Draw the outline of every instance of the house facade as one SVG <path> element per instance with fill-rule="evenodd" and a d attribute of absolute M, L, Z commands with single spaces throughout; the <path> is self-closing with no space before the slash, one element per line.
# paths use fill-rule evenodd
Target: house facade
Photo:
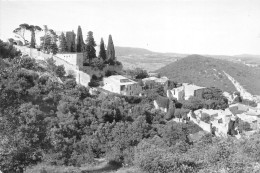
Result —
<path fill-rule="evenodd" d="M 134 95 L 138 95 L 141 93 L 142 89 L 140 85 L 136 82 L 129 79 L 123 76 L 119 75 L 114 75 L 103 79 L 104 86 L 102 88 L 108 91 L 119 94 L 126 95 L 130 95 L 130 96 Z"/>
<path fill-rule="evenodd" d="M 178 100 L 184 100 L 184 88 L 185 87 L 181 86 L 177 88 L 173 88 L 172 90 L 167 90 L 167 97 L 170 98 L 172 97 Z"/>
<path fill-rule="evenodd" d="M 184 88 L 184 99 L 187 100 L 191 97 L 193 97 L 193 96 L 202 98 L 203 92 L 203 90 L 206 88 L 204 87 L 197 86 L 193 84 L 187 84 L 185 83 L 183 84 Z"/>
<path fill-rule="evenodd" d="M 169 97 L 170 98 L 171 96 L 178 100 L 187 100 L 192 97 L 197 97 L 202 98 L 203 96 L 203 91 L 205 87 L 202 87 L 191 84 L 184 83 L 182 86 L 175 88 L 171 89 L 173 90 L 168 90 L 167 93 L 167 97 Z"/>

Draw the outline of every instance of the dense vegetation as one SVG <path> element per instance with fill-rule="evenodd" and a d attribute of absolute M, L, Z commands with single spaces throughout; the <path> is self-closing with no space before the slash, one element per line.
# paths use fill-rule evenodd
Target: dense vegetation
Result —
<path fill-rule="evenodd" d="M 167 120 L 166 114 L 154 109 L 152 100 L 156 97 L 165 95 L 162 87 L 146 91 L 145 97 L 139 97 L 101 94 L 90 95 L 87 88 L 76 84 L 75 80 L 64 76 L 64 70 L 62 66 L 56 66 L 51 59 L 46 62 L 46 67 L 36 63 L 34 59 L 27 57 L 21 57 L 9 44 L 3 43 L 0 48 L 0 52 L 5 52 L 0 59 L 7 64 L 0 70 L 0 136 L 1 140 L 0 147 L 0 170 L 5 173 L 14 172 L 23 173 L 28 166 L 40 163 L 51 165 L 80 166 L 86 164 L 91 164 L 95 162 L 94 158 L 104 158 L 129 166 L 134 165 L 144 172 L 214 172 L 224 171 L 233 172 L 256 172 L 260 170 L 259 163 L 260 152 L 259 139 L 259 133 L 246 140 L 237 140 L 232 138 L 224 139 L 218 139 L 208 134 L 196 141 L 191 141 L 190 134 L 195 134 L 201 130 L 198 126 L 190 122 L 186 124 Z"/>
<path fill-rule="evenodd" d="M 253 68 L 240 64 L 223 60 L 206 57 L 198 55 L 190 55 L 185 58 L 181 59 L 162 68 L 157 71 L 163 75 L 167 76 L 169 78 L 182 83 L 188 82 L 189 83 L 193 83 L 200 86 L 211 87 L 215 87 L 220 89 L 224 91 L 232 92 L 236 91 L 233 84 L 228 79 L 223 72 L 224 71 L 230 75 L 234 78 L 251 93 L 259 95 L 260 93 L 260 68 Z"/>

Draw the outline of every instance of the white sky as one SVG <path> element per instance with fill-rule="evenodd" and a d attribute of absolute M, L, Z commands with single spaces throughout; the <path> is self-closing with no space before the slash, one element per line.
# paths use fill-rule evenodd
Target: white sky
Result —
<path fill-rule="evenodd" d="M 153 51 L 166 52 L 208 54 L 223 54 L 230 55 L 246 53 L 251 54 L 260 54 L 260 0 L 149 0 L 104 0 L 72 1 L 8 1 L 0 0 L 0 38 L 4 40 L 13 36 L 12 31 L 22 23 L 43 26 L 45 23 L 50 28 L 60 31 L 73 30 L 76 34 L 78 25 L 82 26 L 84 41 L 89 30 L 93 31 L 95 40 L 99 44 L 101 36 L 107 41 L 108 35 L 112 34 L 113 39 L 115 46 L 124 46 L 145 48 Z"/>

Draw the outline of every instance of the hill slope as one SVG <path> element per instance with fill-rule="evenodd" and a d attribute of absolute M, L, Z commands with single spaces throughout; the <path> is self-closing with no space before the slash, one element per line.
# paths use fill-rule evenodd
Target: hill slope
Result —
<path fill-rule="evenodd" d="M 193 83 L 202 86 L 210 87 L 212 86 L 217 87 L 225 91 L 232 92 L 236 90 L 234 86 L 226 76 L 223 72 L 224 71 L 230 75 L 242 85 L 246 89 L 251 93 L 255 95 L 260 95 L 260 68 L 255 68 L 247 66 L 243 64 L 240 64 L 224 60 L 211 58 L 203 56 L 197 55 L 191 55 L 186 57 L 168 65 L 156 71 L 178 82 L 184 82 Z"/>
<path fill-rule="evenodd" d="M 163 53 L 153 52 L 149 50 L 140 48 L 124 47 L 115 47 L 115 49 L 116 55 L 118 60 L 123 63 L 124 70 L 125 69 L 133 69 L 138 67 L 149 71 L 153 71 L 161 68 L 168 64 L 173 62 L 180 58 L 187 56 L 188 55 L 183 54 L 167 53 Z"/>

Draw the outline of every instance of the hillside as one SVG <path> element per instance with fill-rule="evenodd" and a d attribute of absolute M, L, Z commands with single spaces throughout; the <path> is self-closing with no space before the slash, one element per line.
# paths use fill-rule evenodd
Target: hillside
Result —
<path fill-rule="evenodd" d="M 148 71 L 153 71 L 161 68 L 168 64 L 173 62 L 180 58 L 182 58 L 186 56 L 185 54 L 165 53 L 152 52 L 152 51 L 145 49 L 140 48 L 124 47 L 115 47 L 115 49 L 116 55 L 118 60 L 123 63 L 124 70 L 125 69 L 131 69 L 138 68 L 136 67 L 142 68 Z"/>
<path fill-rule="evenodd" d="M 202 86 L 212 87 L 217 87 L 225 91 L 229 91 L 230 92 L 235 91 L 235 87 L 229 80 L 223 72 L 224 71 L 230 75 L 234 78 L 251 93 L 256 95 L 260 95 L 260 67 L 250 67 L 243 64 L 233 62 L 220 59 L 216 59 L 208 57 L 197 55 L 191 55 L 186 57 L 168 65 L 156 71 L 178 82 L 184 82 L 193 83 Z"/>

